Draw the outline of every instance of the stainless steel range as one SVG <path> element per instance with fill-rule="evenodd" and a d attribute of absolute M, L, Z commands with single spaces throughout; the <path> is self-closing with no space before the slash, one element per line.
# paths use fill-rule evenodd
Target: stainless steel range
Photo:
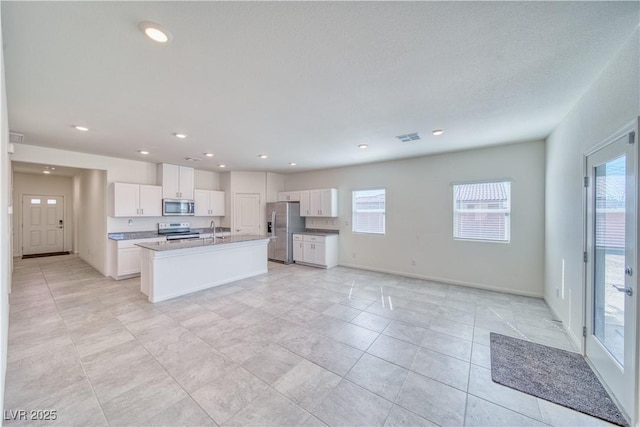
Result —
<path fill-rule="evenodd" d="M 190 223 L 158 223 L 158 234 L 162 236 L 166 236 L 167 240 L 174 240 L 195 239 L 199 238 L 199 233 L 190 230 Z"/>

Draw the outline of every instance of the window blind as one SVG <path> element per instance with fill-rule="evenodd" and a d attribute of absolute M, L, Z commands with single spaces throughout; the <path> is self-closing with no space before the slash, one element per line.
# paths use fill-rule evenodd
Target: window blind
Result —
<path fill-rule="evenodd" d="M 352 222 L 352 228 L 353 232 L 362 233 L 385 234 L 385 226 L 386 198 L 385 189 L 371 189 L 369 190 L 354 190 L 352 193 L 352 211 L 353 215 Z"/>

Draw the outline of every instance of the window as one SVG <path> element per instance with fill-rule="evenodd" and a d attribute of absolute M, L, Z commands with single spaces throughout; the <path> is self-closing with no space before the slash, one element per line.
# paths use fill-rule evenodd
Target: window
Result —
<path fill-rule="evenodd" d="M 34 205 L 38 205 L 41 204 L 41 199 L 31 199 L 30 202 L 30 204 Z"/>
<path fill-rule="evenodd" d="M 385 234 L 385 189 L 373 189 L 369 190 L 356 190 L 352 192 L 352 228 L 353 232 L 362 233 Z"/>
<path fill-rule="evenodd" d="M 55 205 L 57 204 L 57 200 L 55 199 L 48 199 L 47 202 L 48 205 Z"/>
<path fill-rule="evenodd" d="M 454 239 L 510 242 L 510 193 L 511 181 L 500 181 L 498 182 L 485 182 L 458 184 L 453 184 L 453 199 L 454 203 L 453 210 L 453 217 Z"/>

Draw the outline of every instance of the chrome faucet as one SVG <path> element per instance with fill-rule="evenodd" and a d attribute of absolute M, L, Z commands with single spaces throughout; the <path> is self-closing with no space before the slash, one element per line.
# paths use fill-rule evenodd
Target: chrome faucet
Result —
<path fill-rule="evenodd" d="M 210 227 L 211 232 L 212 230 L 212 243 L 216 244 L 216 233 L 215 229 L 216 227 L 215 220 L 211 220 Z"/>

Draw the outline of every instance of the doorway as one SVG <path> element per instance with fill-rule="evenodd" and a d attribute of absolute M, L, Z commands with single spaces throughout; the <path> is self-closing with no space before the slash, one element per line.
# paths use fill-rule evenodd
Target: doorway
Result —
<path fill-rule="evenodd" d="M 239 235 L 257 235 L 261 234 L 261 226 L 264 219 L 260 209 L 260 194 L 256 193 L 236 193 L 234 199 L 234 216 L 233 233 Z"/>
<path fill-rule="evenodd" d="M 64 251 L 64 196 L 39 195 L 23 195 L 22 200 L 22 255 L 57 253 Z"/>
<path fill-rule="evenodd" d="M 633 417 L 635 409 L 636 359 L 636 335 L 637 309 L 636 304 L 637 276 L 637 151 L 634 132 L 627 132 L 586 157 L 586 262 L 586 302 L 585 355 L 628 416 Z"/>

